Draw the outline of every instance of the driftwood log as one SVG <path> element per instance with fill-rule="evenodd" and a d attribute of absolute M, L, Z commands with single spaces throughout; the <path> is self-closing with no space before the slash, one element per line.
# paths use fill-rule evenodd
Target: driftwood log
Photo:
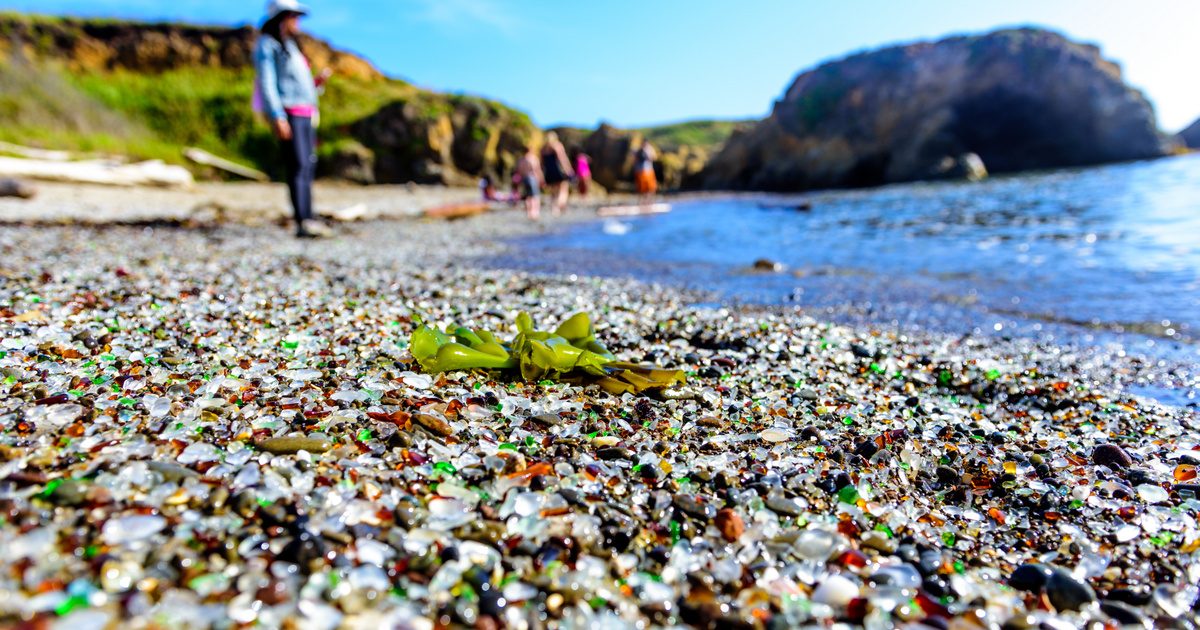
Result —
<path fill-rule="evenodd" d="M 183 151 L 185 158 L 197 164 L 214 168 L 247 179 L 260 182 L 267 182 L 271 180 L 268 175 L 255 169 L 221 158 L 201 149 L 195 148 L 188 148 Z"/>
<path fill-rule="evenodd" d="M 195 183 L 190 171 L 182 167 L 167 165 L 160 161 L 150 161 L 131 164 L 122 164 L 99 160 L 70 162 L 0 157 L 0 177 L 8 177 L 74 183 L 120 186 L 147 186 L 173 188 L 189 188 Z"/>

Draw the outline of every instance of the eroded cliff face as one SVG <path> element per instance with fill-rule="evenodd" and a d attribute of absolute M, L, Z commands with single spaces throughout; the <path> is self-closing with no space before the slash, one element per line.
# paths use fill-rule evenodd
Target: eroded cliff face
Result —
<path fill-rule="evenodd" d="M 418 96 L 411 99 L 397 100 L 354 125 L 350 132 L 375 154 L 375 180 L 382 183 L 393 182 L 441 183 L 456 185 L 473 185 L 478 177 L 486 174 L 502 185 L 529 144 L 540 145 L 542 132 L 523 114 L 476 97 L 456 96 L 433 99 Z"/>
<path fill-rule="evenodd" d="M 976 153 L 992 173 L 1103 163 L 1163 156 L 1171 145 L 1157 127 L 1153 108 L 1142 94 L 1124 83 L 1119 66 L 1104 59 L 1096 47 L 1075 43 L 1055 33 L 1034 29 L 1020 29 L 897 47 L 856 55 L 801 74 L 777 103 L 771 116 L 749 131 L 735 135 L 705 169 L 702 178 L 704 188 L 779 191 L 875 185 L 936 177 L 945 158 Z"/>
<path fill-rule="evenodd" d="M 209 135 L 223 139 L 251 137 L 254 141 L 211 147 L 273 173 L 278 160 L 267 126 L 255 121 L 251 109 L 253 47 L 258 35 L 252 27 L 231 28 L 0 15 L 0 59 L 19 59 L 20 64 L 80 80 L 60 82 L 69 90 L 73 84 L 96 85 L 120 76 L 122 86 L 129 86 L 128 76 L 163 77 L 172 74 L 205 81 L 204 95 L 181 94 L 179 90 L 149 90 L 139 81 L 137 94 L 112 96 L 110 105 L 119 106 L 121 101 L 136 101 L 137 106 L 110 113 L 132 124 L 163 132 L 163 142 L 190 143 L 187 133 L 167 134 L 174 129 L 216 129 Z M 431 92 L 386 76 L 365 59 L 307 35 L 299 43 L 315 69 L 331 68 L 336 72 L 323 101 L 319 173 L 323 176 L 365 183 L 436 183 L 473 185 L 480 175 L 502 176 L 512 169 L 527 143 L 540 141 L 540 132 L 524 113 L 487 99 Z M 210 106 L 180 107 L 177 100 L 202 99 Z M 79 98 L 88 108 L 103 107 L 95 99 Z M 0 124 L 5 124 L 4 111 L 0 108 Z M 172 120 L 166 121 L 163 112 L 171 112 Z"/>
<path fill-rule="evenodd" d="M 74 19 L 24 18 L 17 16 L 0 16 L 0 38 L 9 52 L 21 51 L 28 60 L 61 62 L 74 72 L 98 72 L 123 70 L 140 73 L 150 73 L 197 67 L 244 69 L 250 68 L 257 31 L 249 26 L 234 28 Z M 304 52 L 317 67 L 334 69 L 339 75 L 364 80 L 382 80 L 385 76 L 366 60 L 349 52 L 338 50 L 321 40 L 306 36 L 300 41 Z"/>

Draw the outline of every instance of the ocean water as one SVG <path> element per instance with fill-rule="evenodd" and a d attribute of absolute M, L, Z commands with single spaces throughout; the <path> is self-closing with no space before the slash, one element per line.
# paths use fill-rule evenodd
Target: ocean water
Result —
<path fill-rule="evenodd" d="M 865 190 L 821 192 L 792 196 L 728 196 L 681 202 L 667 215 L 579 223 L 520 242 L 521 257 L 500 263 L 547 271 L 630 276 L 709 292 L 717 302 L 797 305 L 832 320 L 989 335 L 1025 335 L 1071 343 L 1122 343 L 1149 354 L 1196 360 L 1200 343 L 1200 154 L 1155 161 L 990 179 L 979 183 L 920 183 Z M 752 270 L 757 260 L 779 263 L 783 271 L 765 273 Z"/>

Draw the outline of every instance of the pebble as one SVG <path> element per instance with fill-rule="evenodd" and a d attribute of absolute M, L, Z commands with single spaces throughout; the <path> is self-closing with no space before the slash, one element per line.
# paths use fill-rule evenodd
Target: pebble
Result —
<path fill-rule="evenodd" d="M 608 461 L 619 460 L 632 460 L 635 454 L 630 449 L 622 447 L 605 447 L 597 450 L 596 454 L 600 459 Z"/>
<path fill-rule="evenodd" d="M 673 499 L 673 504 L 679 509 L 687 514 L 703 521 L 708 521 L 713 519 L 717 513 L 717 508 L 710 503 L 701 501 L 694 496 L 682 494 L 676 494 Z"/>
<path fill-rule="evenodd" d="M 1151 504 L 1166 503 L 1169 499 L 1169 495 L 1168 491 L 1160 486 L 1151 484 L 1143 484 L 1136 487 L 1136 491 L 1139 497 L 1146 503 Z"/>
<path fill-rule="evenodd" d="M 723 538 L 726 542 L 733 543 L 738 541 L 745 532 L 745 522 L 735 510 L 725 508 L 718 511 L 715 518 L 715 523 Z"/>
<path fill-rule="evenodd" d="M 895 564 L 882 567 L 870 575 L 870 581 L 877 585 L 884 585 L 904 589 L 917 589 L 922 587 L 923 578 L 916 568 L 906 564 Z"/>
<path fill-rule="evenodd" d="M 1038 564 L 1023 564 L 1015 569 L 1008 578 L 1007 582 L 1010 587 L 1017 590 L 1032 593 L 1039 593 L 1044 589 L 1049 578 L 1053 572 L 1051 568 Z"/>
<path fill-rule="evenodd" d="M 83 504 L 87 500 L 88 488 L 86 483 L 73 480 L 66 480 L 53 489 L 48 498 L 53 504 L 64 506 L 78 506 Z"/>
<path fill-rule="evenodd" d="M 1198 591 L 1194 585 L 1180 589 L 1168 584 L 1160 584 L 1152 591 L 1152 600 L 1154 604 L 1171 618 L 1177 620 L 1181 619 L 1190 612 L 1194 614 L 1197 603 Z"/>
<path fill-rule="evenodd" d="M 1149 619 L 1136 609 L 1126 604 L 1118 602 L 1102 602 L 1100 605 L 1101 612 L 1117 623 L 1123 626 L 1138 626 L 1149 628 Z"/>
<path fill-rule="evenodd" d="M 780 263 L 767 259 L 759 259 L 754 262 L 753 267 L 755 271 L 775 273 L 783 270 L 784 266 Z"/>
<path fill-rule="evenodd" d="M 106 522 L 101 534 L 105 544 L 117 546 L 140 541 L 150 537 L 160 532 L 166 528 L 167 524 L 166 520 L 159 516 L 137 515 L 112 519 Z"/>
<path fill-rule="evenodd" d="M 618 445 L 621 441 L 619 437 L 615 436 L 598 436 L 592 439 L 592 445 L 599 447 L 612 447 Z"/>
<path fill-rule="evenodd" d="M 759 435 L 762 440 L 769 443 L 780 443 L 785 442 L 791 439 L 791 434 L 785 431 L 774 429 L 763 430 Z"/>
<path fill-rule="evenodd" d="M 173 462 L 165 461 L 151 461 L 147 463 L 149 469 L 161 475 L 164 481 L 171 483 L 178 483 L 190 478 L 198 477 L 200 475 L 191 469 Z"/>
<path fill-rule="evenodd" d="M 840 575 L 829 575 L 822 580 L 812 594 L 812 601 L 837 608 L 843 608 L 860 595 L 862 589 L 853 581 Z"/>
<path fill-rule="evenodd" d="M 270 438 L 256 442 L 258 448 L 267 452 L 278 455 L 287 455 L 296 454 L 302 451 L 313 453 L 323 453 L 332 449 L 334 445 L 331 441 L 321 438 L 297 437 L 281 437 L 277 438 Z"/>
<path fill-rule="evenodd" d="M 959 483 L 961 479 L 959 472 L 946 466 L 938 466 L 935 471 L 938 481 L 947 485 L 955 485 Z"/>
<path fill-rule="evenodd" d="M 539 414 L 531 417 L 532 420 L 540 425 L 547 427 L 552 427 L 557 426 L 562 423 L 562 418 L 556 414 Z"/>
<path fill-rule="evenodd" d="M 197 442 L 189 445 L 180 454 L 177 459 L 178 463 L 184 465 L 218 461 L 221 456 L 221 451 L 213 445 L 201 442 Z"/>
<path fill-rule="evenodd" d="M 1093 589 L 1085 583 L 1079 581 L 1066 572 L 1060 569 L 1055 569 L 1050 571 L 1044 588 L 1047 598 L 1057 611 L 1079 611 L 1086 605 L 1097 600 Z"/>
<path fill-rule="evenodd" d="M 776 496 L 771 496 L 766 501 L 766 506 L 770 509 L 779 514 L 786 516 L 796 517 L 803 514 L 803 509 L 798 502 L 792 499 Z"/>
<path fill-rule="evenodd" d="M 818 528 L 809 528 L 800 533 L 794 544 L 797 555 L 806 559 L 818 561 L 824 561 L 830 558 L 844 543 L 840 536 L 826 530 Z"/>
<path fill-rule="evenodd" d="M 1132 467 L 1133 463 L 1133 459 L 1124 449 L 1117 445 L 1111 444 L 1100 444 L 1093 449 L 1092 456 L 1092 460 L 1095 464 L 1109 467 L 1114 470 L 1123 470 Z"/>
<path fill-rule="evenodd" d="M 895 552 L 897 547 L 897 542 L 882 531 L 870 531 L 864 533 L 861 538 L 861 542 L 864 546 L 887 554 L 891 554 Z"/>
<path fill-rule="evenodd" d="M 437 436 L 446 437 L 450 436 L 453 432 L 452 427 L 444 420 L 429 414 L 418 413 L 414 415 L 412 419 L 414 423 L 428 430 Z"/>

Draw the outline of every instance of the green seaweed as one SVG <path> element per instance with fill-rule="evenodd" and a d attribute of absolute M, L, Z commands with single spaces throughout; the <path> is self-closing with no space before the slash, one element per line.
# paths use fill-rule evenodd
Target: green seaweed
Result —
<path fill-rule="evenodd" d="M 531 382 L 563 382 L 586 385 L 595 384 L 612 395 L 637 394 L 652 390 L 659 390 L 685 383 L 687 375 L 681 370 L 670 370 L 617 361 L 616 357 L 596 339 L 594 326 L 587 313 L 578 313 L 567 319 L 552 332 L 536 330 L 529 313 L 521 313 L 516 317 L 517 334 L 509 345 L 500 343 L 491 331 L 452 325 L 444 333 L 420 323 L 410 338 L 410 351 L 424 372 L 431 373 L 476 369 L 497 370 L 517 370 L 522 379 Z"/>

